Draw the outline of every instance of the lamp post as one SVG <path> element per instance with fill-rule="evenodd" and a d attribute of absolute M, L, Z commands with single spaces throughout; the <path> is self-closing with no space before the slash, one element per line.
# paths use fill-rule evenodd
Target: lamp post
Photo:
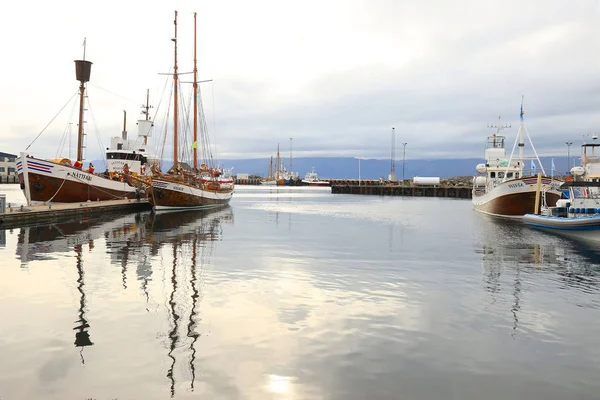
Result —
<path fill-rule="evenodd" d="M 571 146 L 573 142 L 572 141 L 569 141 L 565 142 L 568 148 L 568 166 L 567 170 L 569 173 L 571 168 L 570 159 L 570 146 Z"/>
<path fill-rule="evenodd" d="M 361 160 L 359 156 L 358 161 L 358 172 L 359 186 L 360 188 L 361 182 L 361 175 L 360 162 Z"/>
<path fill-rule="evenodd" d="M 288 138 L 290 139 L 290 174 L 291 174 L 293 170 L 292 167 L 292 143 L 293 139 L 292 137 Z"/>
<path fill-rule="evenodd" d="M 403 144 L 403 163 L 402 174 L 403 182 L 402 184 L 404 187 L 405 183 L 405 151 L 407 143 L 406 142 L 401 144 Z"/>

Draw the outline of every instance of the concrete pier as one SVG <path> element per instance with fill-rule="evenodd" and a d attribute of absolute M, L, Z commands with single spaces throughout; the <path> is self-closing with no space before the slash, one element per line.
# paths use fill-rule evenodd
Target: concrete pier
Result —
<path fill-rule="evenodd" d="M 0 175 L 0 184 L 19 184 L 20 182 L 18 176 L 14 175 Z"/>
<path fill-rule="evenodd" d="M 259 185 L 262 183 L 261 182 L 260 178 L 256 178 L 240 179 L 236 178 L 234 181 L 234 184 L 237 185 Z"/>
<path fill-rule="evenodd" d="M 441 197 L 467 199 L 472 199 L 472 188 L 468 187 L 440 187 L 408 186 L 373 184 L 344 184 L 332 182 L 331 190 L 333 194 L 353 194 L 370 195 L 393 196 L 428 197 Z"/>
<path fill-rule="evenodd" d="M 51 222 L 74 216 L 87 216 L 118 212 L 125 212 L 145 210 L 151 210 L 152 206 L 147 200 L 127 199 L 129 200 L 115 200 L 75 203 L 66 203 L 45 205 L 27 206 L 14 206 L 10 207 L 7 205 L 4 213 L 0 212 L 0 228 L 10 228 L 42 222 Z"/>

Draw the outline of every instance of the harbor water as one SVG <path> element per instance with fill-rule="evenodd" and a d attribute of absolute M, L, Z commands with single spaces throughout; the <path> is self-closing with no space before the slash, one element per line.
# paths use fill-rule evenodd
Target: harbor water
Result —
<path fill-rule="evenodd" d="M 516 223 L 501 222 L 474 212 L 470 200 L 461 199 L 332 195 L 330 188 L 293 187 L 289 188 L 237 187 L 230 207 L 211 211 L 117 214 L 91 219 L 72 219 L 46 225 L 0 230 L 0 399 L 365 399 L 600 399 L 600 246 L 540 232 Z M 25 203 L 17 185 L 0 185 L 0 190 L 14 206 Z"/>

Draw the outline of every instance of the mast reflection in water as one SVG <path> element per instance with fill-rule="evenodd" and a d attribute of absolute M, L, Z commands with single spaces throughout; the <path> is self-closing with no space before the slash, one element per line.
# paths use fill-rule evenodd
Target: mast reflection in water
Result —
<path fill-rule="evenodd" d="M 564 289 L 577 289 L 590 294 L 600 290 L 594 278 L 600 277 L 600 268 L 598 264 L 600 257 L 597 248 L 586 247 L 590 244 L 573 240 L 572 247 L 565 246 L 565 239 L 557 236 L 557 243 L 529 243 L 523 240 L 530 235 L 537 235 L 537 232 L 521 224 L 498 220 L 491 218 L 484 232 L 485 243 L 479 251 L 482 255 L 484 288 L 491 295 L 491 304 L 495 304 L 505 291 L 504 302 L 511 312 L 513 321 L 511 337 L 515 339 L 519 330 L 519 314 L 523 309 L 523 300 L 524 286 L 539 284 L 539 279 L 531 274 L 546 274 L 546 278 L 552 281 L 558 281 Z"/>
<path fill-rule="evenodd" d="M 123 291 L 130 289 L 127 281 L 128 267 L 132 262 L 137 264 L 135 271 L 147 304 L 150 299 L 148 288 L 153 276 L 152 258 L 158 256 L 162 248 L 168 249 L 172 256 L 170 268 L 166 298 L 170 330 L 165 334 L 169 367 L 166 373 L 171 397 L 175 396 L 177 377 L 176 370 L 178 350 L 183 345 L 181 337 L 186 339 L 188 353 L 186 363 L 190 376 L 190 390 L 194 390 L 196 375 L 196 344 L 201 334 L 197 329 L 199 320 L 198 303 L 202 297 L 200 289 L 203 268 L 208 262 L 213 249 L 213 243 L 221 239 L 223 223 L 233 223 L 233 213 L 230 206 L 211 210 L 130 214 L 108 216 L 101 219 L 91 219 L 73 220 L 53 225 L 22 227 L 18 236 L 17 256 L 21 261 L 21 268 L 27 268 L 30 261 L 58 259 L 64 253 L 75 252 L 76 256 L 77 288 L 79 295 L 78 319 L 75 323 L 75 346 L 81 349 L 81 362 L 85 363 L 83 348 L 94 345 L 90 336 L 90 322 L 86 315 L 87 307 L 84 260 L 83 251 L 87 247 L 90 253 L 99 251 L 94 241 L 103 240 L 111 264 L 118 267 Z"/>

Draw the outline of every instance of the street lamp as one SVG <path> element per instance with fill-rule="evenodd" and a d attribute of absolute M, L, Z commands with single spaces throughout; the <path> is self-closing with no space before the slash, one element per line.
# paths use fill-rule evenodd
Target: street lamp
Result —
<path fill-rule="evenodd" d="M 402 143 L 403 145 L 403 165 L 402 174 L 403 182 L 402 184 L 404 187 L 405 183 L 405 155 L 406 151 L 405 151 L 407 143 Z"/>
<path fill-rule="evenodd" d="M 293 170 L 292 165 L 292 142 L 293 138 L 292 137 L 288 138 L 290 139 L 290 174 L 291 174 Z"/>
<path fill-rule="evenodd" d="M 565 142 L 568 148 L 568 167 L 567 169 L 569 173 L 571 168 L 570 159 L 570 146 L 571 146 L 573 142 L 572 141 L 568 141 L 566 142 Z"/>
<path fill-rule="evenodd" d="M 358 172 L 359 188 L 361 185 L 361 170 L 360 165 L 361 159 L 359 156 L 358 161 Z"/>

